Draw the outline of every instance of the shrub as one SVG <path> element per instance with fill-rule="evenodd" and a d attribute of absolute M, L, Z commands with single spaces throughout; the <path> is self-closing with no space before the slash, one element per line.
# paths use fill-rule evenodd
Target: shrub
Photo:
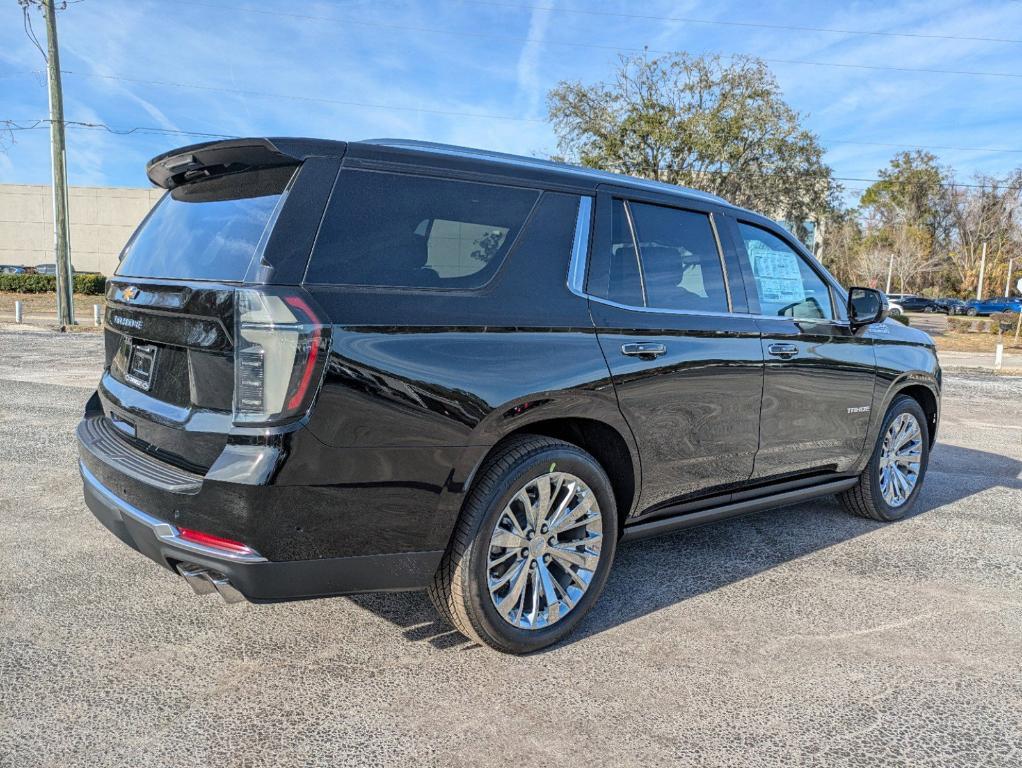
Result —
<path fill-rule="evenodd" d="M 103 275 L 95 273 L 83 273 L 73 275 L 73 280 L 74 292 L 87 295 L 100 295 L 105 293 L 105 287 L 106 279 Z"/>
<path fill-rule="evenodd" d="M 56 277 L 51 275 L 24 273 L 22 274 L 0 274 L 0 291 L 32 293 L 56 292 Z M 89 273 L 73 274 L 73 289 L 75 293 L 90 295 L 102 295 L 105 291 L 105 284 L 106 278 L 102 275 Z"/>
<path fill-rule="evenodd" d="M 890 317 L 906 326 L 910 325 L 910 321 L 908 317 L 904 314 L 891 314 Z"/>
<path fill-rule="evenodd" d="M 1010 312 L 993 313 L 990 317 L 989 332 L 996 334 L 999 330 L 1006 332 L 1014 329 L 1019 319 L 1019 314 Z"/>
<path fill-rule="evenodd" d="M 977 333 L 982 333 L 986 332 L 990 329 L 991 323 L 985 318 L 981 318 L 965 316 L 949 316 L 947 319 L 949 329 L 954 332 L 966 333 L 970 332 Z"/>

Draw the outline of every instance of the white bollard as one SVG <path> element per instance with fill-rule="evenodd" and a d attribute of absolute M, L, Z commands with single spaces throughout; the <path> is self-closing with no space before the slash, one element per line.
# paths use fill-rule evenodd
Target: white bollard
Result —
<path fill-rule="evenodd" d="M 997 343 L 995 351 L 994 370 L 999 370 L 1002 368 L 1003 360 L 1003 353 L 1004 347 L 1003 343 Z"/>
<path fill-rule="evenodd" d="M 21 301 L 15 301 L 15 322 L 20 325 L 23 321 L 23 305 Z"/>
<path fill-rule="evenodd" d="M 98 327 L 101 325 L 101 316 L 100 305 L 94 303 L 93 308 L 93 313 L 94 325 Z"/>

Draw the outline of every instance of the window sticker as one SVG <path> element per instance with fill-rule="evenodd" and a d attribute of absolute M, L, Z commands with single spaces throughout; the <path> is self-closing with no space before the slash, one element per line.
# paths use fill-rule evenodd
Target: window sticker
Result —
<path fill-rule="evenodd" d="M 803 301 L 806 295 L 797 255 L 792 252 L 773 250 L 760 240 L 746 241 L 746 247 L 752 262 L 753 270 L 757 283 L 760 301 L 765 303 L 786 305 Z"/>

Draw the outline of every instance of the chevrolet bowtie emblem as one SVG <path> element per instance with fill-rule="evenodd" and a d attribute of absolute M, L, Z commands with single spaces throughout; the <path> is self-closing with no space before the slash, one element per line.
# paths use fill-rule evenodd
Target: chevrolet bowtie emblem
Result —
<path fill-rule="evenodd" d="M 139 288 L 136 286 L 129 286 L 123 290 L 122 294 L 123 298 L 129 301 L 133 300 L 137 297 L 140 292 Z"/>

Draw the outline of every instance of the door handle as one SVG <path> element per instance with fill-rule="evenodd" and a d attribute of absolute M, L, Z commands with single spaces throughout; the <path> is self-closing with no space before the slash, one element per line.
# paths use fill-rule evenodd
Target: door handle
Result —
<path fill-rule="evenodd" d="M 667 350 L 666 345 L 660 343 L 640 342 L 625 343 L 621 347 L 622 354 L 648 360 L 652 360 L 665 354 Z"/>
<path fill-rule="evenodd" d="M 784 359 L 790 359 L 796 356 L 799 351 L 797 345 L 789 343 L 773 343 L 768 346 L 768 352 L 770 355 Z"/>

